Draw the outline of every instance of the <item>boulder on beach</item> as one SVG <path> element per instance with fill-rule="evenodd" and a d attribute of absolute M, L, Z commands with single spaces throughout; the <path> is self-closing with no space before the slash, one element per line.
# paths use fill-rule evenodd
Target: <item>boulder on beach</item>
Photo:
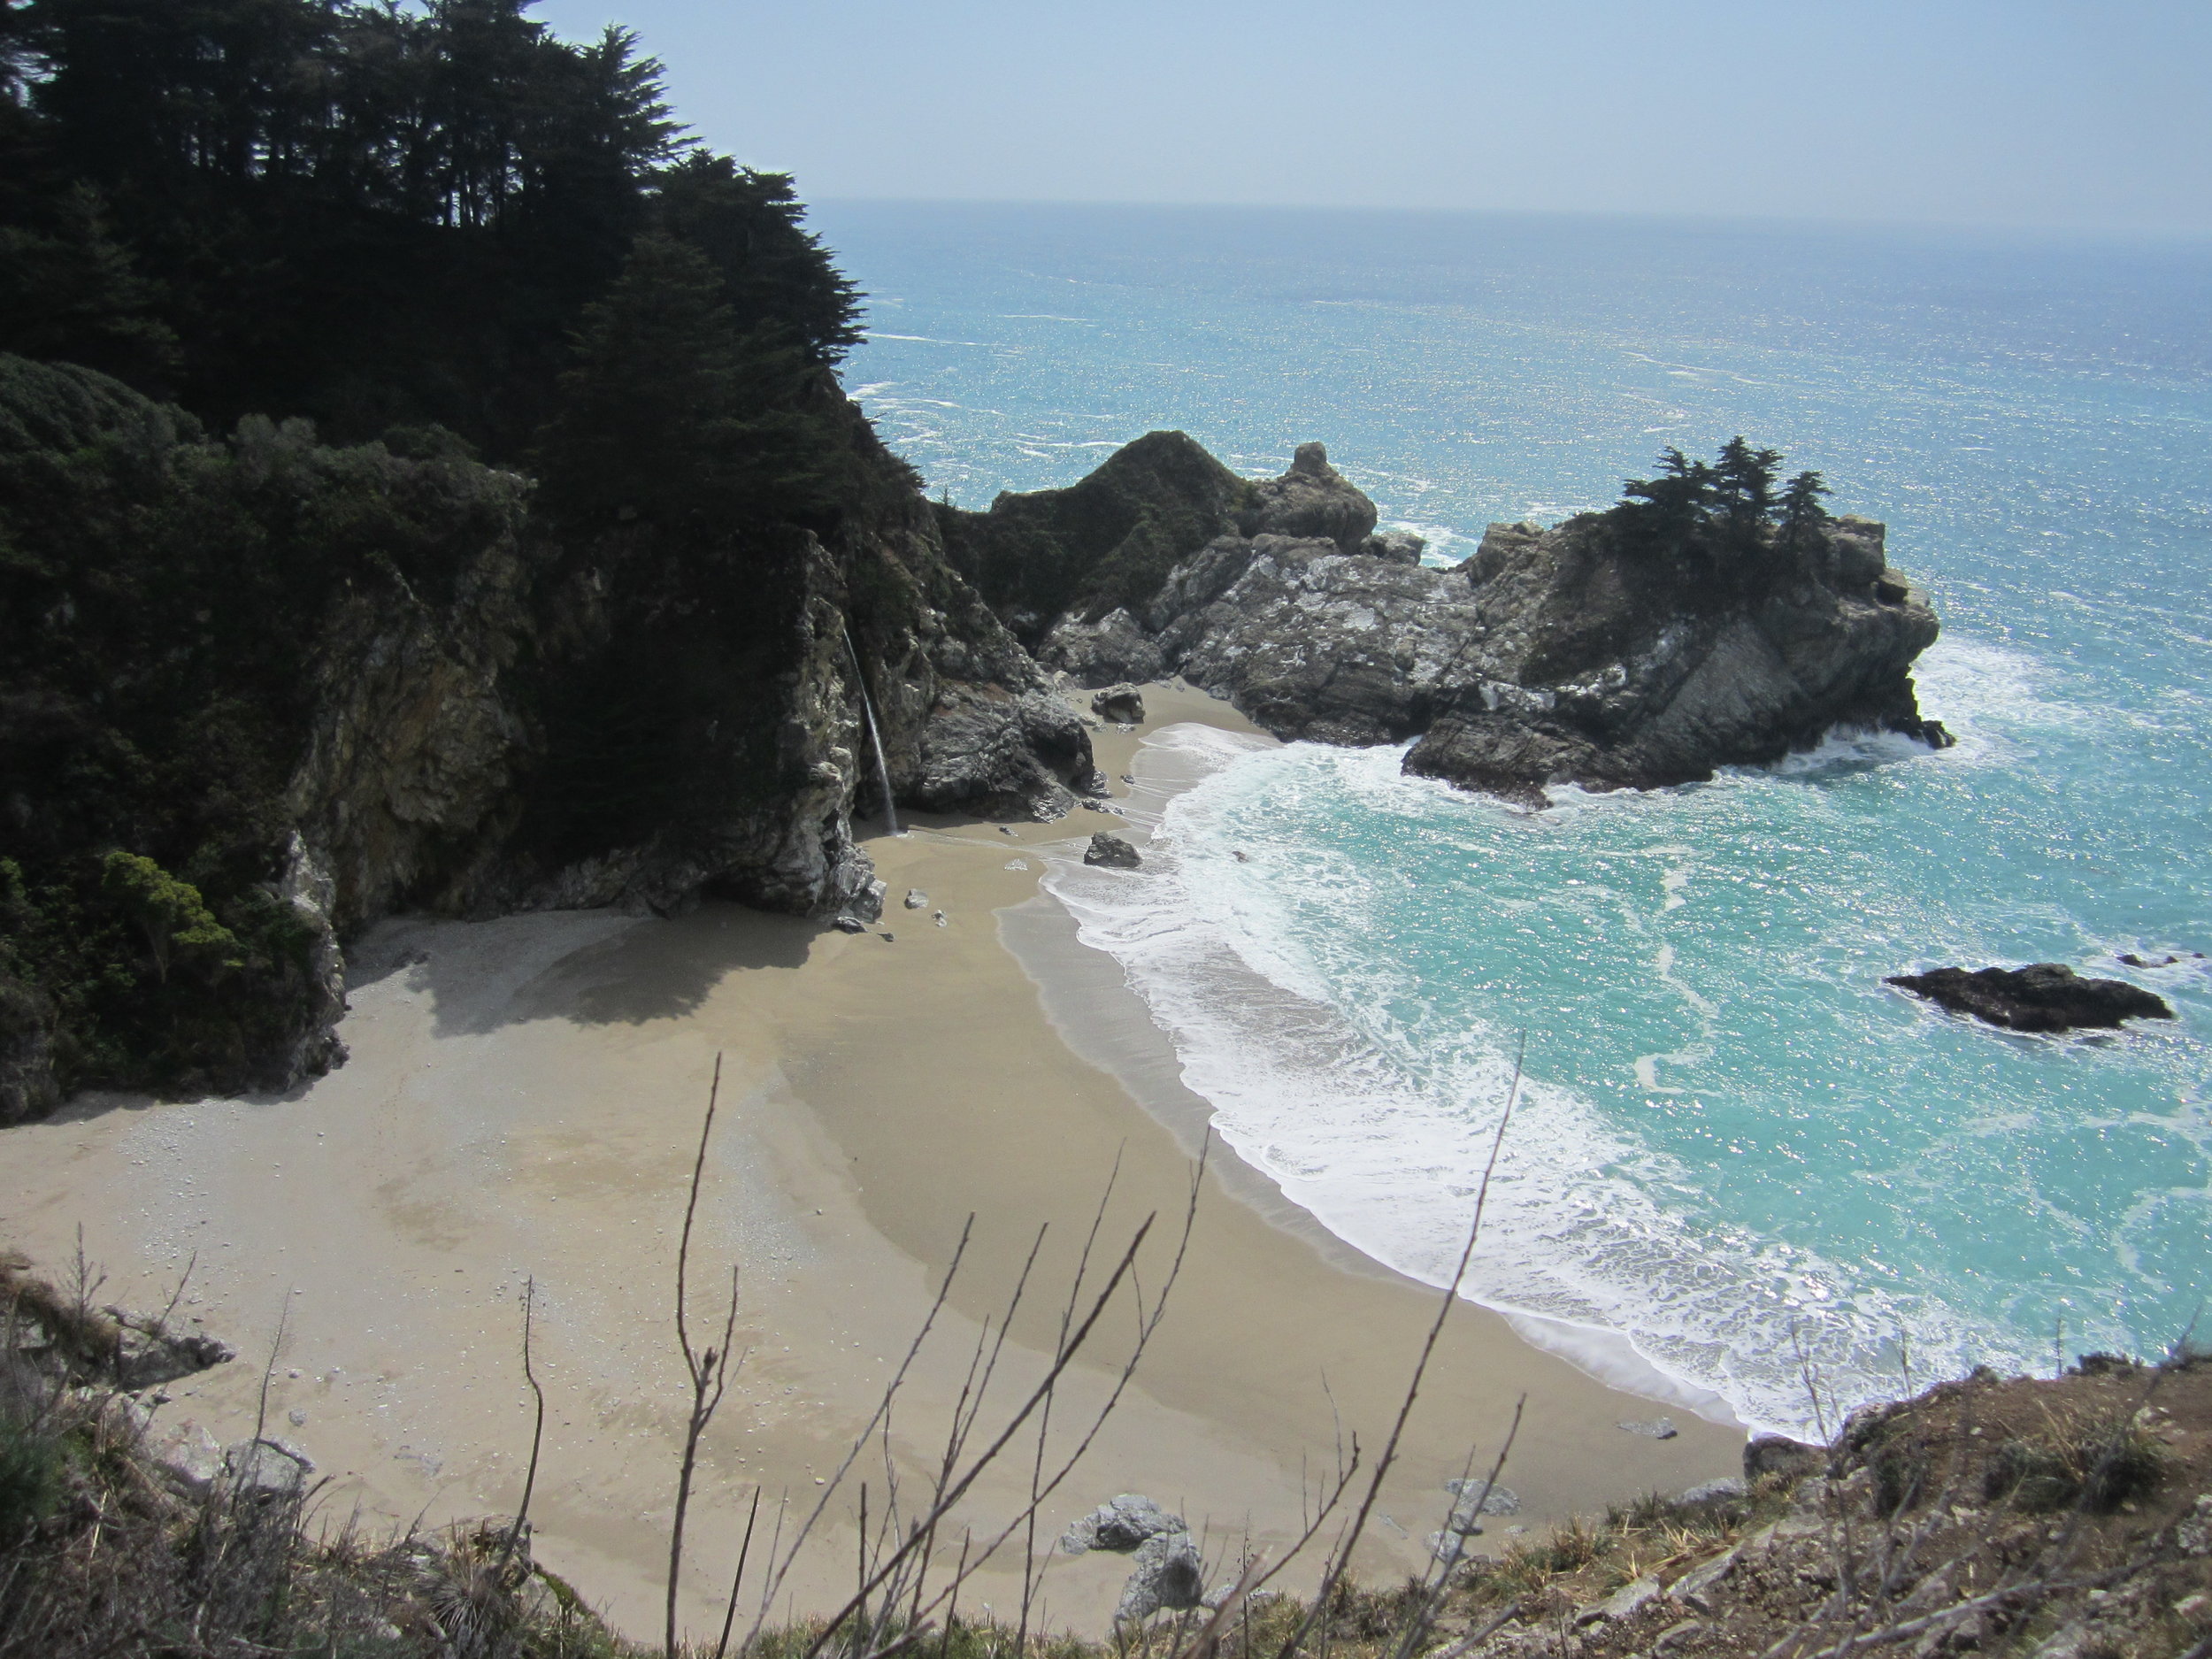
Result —
<path fill-rule="evenodd" d="M 1125 839 L 1104 831 L 1093 834 L 1084 856 L 1086 865 L 1134 870 L 1141 865 L 1141 858 L 1134 847 Z"/>
<path fill-rule="evenodd" d="M 1122 683 L 1097 692 L 1091 700 L 1092 710 L 1104 719 L 1125 724 L 1141 724 L 1145 718 L 1145 707 L 1140 689 L 1133 684 Z"/>
<path fill-rule="evenodd" d="M 1202 1559 L 1190 1533 L 1183 1529 L 1148 1537 L 1135 1551 L 1131 1571 L 1114 1614 L 1115 1624 L 1141 1623 L 1157 1611 L 1187 1609 L 1202 1606 L 1204 1597 Z"/>
<path fill-rule="evenodd" d="M 1063 1552 L 1076 1555 L 1095 1550 L 1129 1554 L 1153 1537 L 1187 1532 L 1184 1517 L 1163 1510 L 1157 1503 L 1143 1494 L 1120 1494 L 1069 1526 L 1060 1540 Z"/>
<path fill-rule="evenodd" d="M 2126 1018 L 2174 1018 L 2174 1010 L 2159 995 L 2119 979 L 2083 978 L 2067 964 L 2043 962 L 2019 969 L 1945 967 L 1922 973 L 1891 976 L 1883 981 L 1928 999 L 1953 1012 L 1969 1014 L 1989 1024 L 2019 1032 L 2055 1033 L 2077 1029 L 2117 1029 Z"/>

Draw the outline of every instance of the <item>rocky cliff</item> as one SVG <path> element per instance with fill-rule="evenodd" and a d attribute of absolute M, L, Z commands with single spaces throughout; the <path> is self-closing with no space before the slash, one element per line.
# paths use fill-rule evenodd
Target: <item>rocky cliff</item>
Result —
<path fill-rule="evenodd" d="M 879 889 L 850 826 L 855 810 L 881 810 L 863 700 L 872 703 L 894 793 L 932 810 L 1051 818 L 1100 787 L 1081 718 L 1049 695 L 1048 678 L 949 563 L 919 485 L 825 377 L 815 394 L 841 428 L 847 497 L 838 512 L 702 541 L 637 527 L 568 540 L 534 508 L 530 480 L 456 457 L 412 460 L 376 445 L 326 449 L 303 423 L 247 423 L 227 442 L 211 442 L 191 419 L 87 371 L 0 358 L 0 624 L 7 647 L 0 691 L 0 1123 L 50 1107 L 64 1090 L 95 1083 L 184 1092 L 285 1087 L 337 1061 L 345 939 L 399 908 L 476 918 L 517 910 L 605 905 L 668 913 L 714 895 L 791 913 L 872 912 Z M 146 862 L 127 892 L 102 872 L 118 850 Z"/>
<path fill-rule="evenodd" d="M 1086 686 L 1178 673 L 1224 696 L 1278 736 L 1348 743 L 1415 742 L 1407 771 L 1534 803 L 1547 785 L 1652 787 L 1709 778 L 1719 765 L 1769 763 L 1840 727 L 1896 731 L 1939 746 L 1949 739 L 1918 710 L 1909 669 L 1939 630 L 1924 595 L 1886 562 L 1884 526 L 1863 518 L 1810 517 L 1785 531 L 1768 524 L 1655 542 L 1622 513 L 1585 514 L 1557 526 L 1493 525 L 1473 558 L 1449 571 L 1421 565 L 1418 541 L 1400 533 L 1372 534 L 1374 507 L 1309 444 L 1283 479 L 1254 487 L 1240 521 L 1171 568 L 1141 605 L 1071 607 L 1043 634 L 1039 656 Z"/>

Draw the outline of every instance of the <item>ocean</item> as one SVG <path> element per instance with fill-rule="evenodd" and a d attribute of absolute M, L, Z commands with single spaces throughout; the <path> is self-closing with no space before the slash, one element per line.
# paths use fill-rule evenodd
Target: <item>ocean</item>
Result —
<path fill-rule="evenodd" d="M 1138 876 L 1058 868 L 1047 884 L 1152 1010 L 1226 1144 L 1344 1241 L 1417 1279 L 1449 1279 L 1519 1051 L 1525 1079 L 1500 1157 L 1466 1290 L 1539 1340 L 1771 1430 L 1817 1435 L 1855 1406 L 1983 1364 L 2040 1372 L 2097 1349 L 2154 1355 L 2212 1326 L 2212 244 L 2074 241 L 1855 227 L 1320 211 L 841 204 L 813 221 L 868 295 L 872 332 L 845 379 L 888 441 L 955 503 L 1069 482 L 1145 430 L 1179 426 L 1241 472 L 1272 476 L 1311 438 L 1440 565 L 1464 558 L 1491 520 L 1553 519 L 1606 503 L 1667 444 L 1705 455 L 1739 432 L 1827 475 L 1834 509 L 1886 520 L 1892 561 L 1927 587 L 1945 629 L 1918 674 L 1924 710 L 1960 736 L 1954 750 L 1845 735 L 1777 766 L 1647 795 L 1564 792 L 1533 816 L 1399 774 L 1400 750 L 1256 746 L 1182 727 L 1165 758 L 1198 780 L 1165 807 L 1157 857 Z M 2180 1018 L 2072 1039 L 2015 1036 L 1945 1016 L 1881 984 L 1918 967 L 2055 960 L 2155 988 Z"/>

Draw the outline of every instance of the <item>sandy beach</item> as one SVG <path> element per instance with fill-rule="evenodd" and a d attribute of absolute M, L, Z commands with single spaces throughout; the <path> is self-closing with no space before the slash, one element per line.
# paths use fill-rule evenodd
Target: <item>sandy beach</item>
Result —
<path fill-rule="evenodd" d="M 1156 1292 L 1180 1229 L 1202 1114 L 1112 962 L 1087 950 L 1038 883 L 1046 854 L 1067 857 L 1117 819 L 1082 810 L 1059 823 L 1006 826 L 926 818 L 868 844 L 890 895 L 882 923 L 862 935 L 716 904 L 672 921 L 567 912 L 473 924 L 402 919 L 381 925 L 353 949 L 348 1065 L 288 1097 L 176 1103 L 87 1096 L 50 1121 L 0 1132 L 0 1240 L 64 1273 L 78 1246 L 109 1275 L 96 1300 L 157 1310 L 191 1264 L 179 1313 L 237 1347 L 237 1360 L 174 1386 L 157 1426 L 170 1440 L 223 1443 L 252 1432 L 266 1368 L 268 1425 L 316 1460 L 326 1517 L 432 1525 L 512 1509 L 529 1449 L 529 1398 L 519 1360 L 521 1293 L 536 1285 L 535 1366 L 549 1410 L 534 1513 L 538 1555 L 630 1632 L 656 1632 L 686 1396 L 671 1320 L 684 1194 L 718 1054 L 723 1090 L 693 1254 L 694 1325 L 714 1327 L 735 1264 L 743 1364 L 706 1442 L 683 1608 L 695 1628 L 712 1627 L 754 1486 L 802 1511 L 826 1495 L 823 1525 L 775 1605 L 806 1612 L 849 1589 L 859 1479 L 880 1513 L 887 1456 L 910 1505 L 935 1460 L 973 1354 L 1046 1230 L 980 1422 L 992 1429 L 1047 1363 L 1078 1255 L 1112 1175 L 1100 1254 L 1156 1211 L 1138 1279 Z M 1282 1545 L 1352 1435 L 1370 1458 L 1388 1431 L 1437 1299 L 1331 1240 L 1216 1148 L 1179 1281 L 1135 1379 L 1073 1475 L 1042 1505 L 1037 1547 L 1110 1494 L 1142 1491 L 1208 1530 L 1210 1558 Z M 1742 1432 L 1608 1386 L 1464 1303 L 1454 1310 L 1360 1561 L 1374 1575 L 1416 1568 L 1472 1449 L 1490 1457 L 1526 1397 L 1505 1481 L 1524 1502 L 1476 1548 L 1655 1488 L 1668 1492 L 1736 1471 Z M 1102 1632 L 1127 1563 L 1055 1555 L 1041 1590 L 1045 1623 Z M 827 1483 L 918 1329 L 972 1216 L 961 1269 L 888 1428 L 841 1489 Z M 1131 1317 L 1117 1312 L 1055 1402 L 1053 1445 L 1070 1447 L 1129 1348 Z M 962 1514 L 980 1532 L 1020 1505 L 1034 1440 L 979 1481 Z M 1153 687 L 1145 732 L 1188 719 L 1246 729 L 1233 710 L 1192 692 Z M 1019 1555 L 1010 1548 L 964 1598 L 1010 1612 L 1020 1594 Z M 1094 734 L 1108 776 L 1130 772 L 1144 730 Z M 1667 1411 L 1680 1432 L 1662 1441 L 1617 1426 Z"/>

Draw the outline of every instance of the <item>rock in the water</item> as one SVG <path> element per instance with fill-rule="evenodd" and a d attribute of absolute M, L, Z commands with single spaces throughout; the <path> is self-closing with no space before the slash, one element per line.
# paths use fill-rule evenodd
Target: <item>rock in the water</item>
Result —
<path fill-rule="evenodd" d="M 1105 719 L 1125 724 L 1141 724 L 1145 718 L 1145 707 L 1140 689 L 1135 685 L 1122 683 L 1097 692 L 1091 700 L 1092 710 Z"/>
<path fill-rule="evenodd" d="M 1249 526 L 1244 534 L 1327 539 L 1347 553 L 1356 550 L 1375 528 L 1377 515 L 1373 503 L 1330 465 L 1324 444 L 1317 442 L 1298 445 L 1290 469 L 1279 478 L 1253 485 Z"/>
<path fill-rule="evenodd" d="M 2115 1029 L 2126 1018 L 2174 1018 L 2174 1010 L 2157 995 L 2117 979 L 2082 978 L 2064 964 L 2042 963 L 2015 970 L 1991 967 L 1976 971 L 1950 966 L 1919 974 L 1891 976 L 1885 982 L 1932 1000 L 1953 1012 L 1970 1014 L 1993 1025 L 2026 1032 L 2052 1033 L 2078 1029 Z"/>
<path fill-rule="evenodd" d="M 1663 1416 L 1650 1421 L 1620 1420 L 1616 1426 L 1623 1431 L 1644 1438 L 1663 1440 L 1675 1438 L 1679 1432 L 1670 1417 Z"/>
<path fill-rule="evenodd" d="M 1882 564 L 1882 526 L 1852 518 L 1831 521 L 1799 545 L 1775 540 L 1724 577 L 1696 550 L 1661 554 L 1632 541 L 1608 515 L 1584 515 L 1532 538 L 1525 526 L 1494 526 L 1468 572 L 1478 613 L 1464 650 L 1435 689 L 1430 726 L 1405 759 L 1406 771 L 1540 804 L 1545 785 L 1652 787 L 1709 779 L 1721 764 L 1767 764 L 1838 728 L 1900 732 L 1940 748 L 1949 738 L 1919 713 L 1910 665 L 1936 638 L 1939 623 L 1917 591 Z"/>
<path fill-rule="evenodd" d="M 1125 1584 L 1114 1615 L 1116 1624 L 1141 1622 L 1157 1611 L 1187 1609 L 1202 1605 L 1204 1592 L 1202 1561 L 1188 1531 L 1179 1530 L 1156 1534 L 1145 1540 L 1135 1550 L 1131 1575 Z"/>
<path fill-rule="evenodd" d="M 1416 740 L 1404 769 L 1540 807 L 1549 785 L 1653 787 L 1709 779 L 1721 765 L 1770 764 L 1839 729 L 1890 732 L 1945 748 L 1950 734 L 1920 711 L 1909 670 L 1939 632 L 1936 618 L 1911 582 L 1886 565 L 1885 526 L 1849 516 L 1793 528 L 1724 529 L 1717 519 L 1656 541 L 1629 511 L 1584 514 L 1548 530 L 1532 524 L 1492 525 L 1474 557 L 1451 572 L 1422 566 L 1417 537 L 1375 529 L 1374 505 L 1308 444 L 1284 477 L 1245 487 L 1241 503 L 1225 512 L 1188 465 L 1150 439 L 1142 458 L 1124 451 L 1077 488 L 1120 502 L 1111 533 L 1124 539 L 1082 579 L 1112 592 L 1063 609 L 1039 646 L 1042 660 L 1092 687 L 1173 676 L 1225 697 L 1277 737 L 1365 745 Z M 1156 475 L 1171 532 L 1141 533 L 1132 480 Z M 1063 512 L 1041 494 L 1001 499 L 993 519 Z M 1188 539 L 1213 514 L 1210 537 Z"/>
<path fill-rule="evenodd" d="M 1141 858 L 1133 846 L 1125 840 L 1105 831 L 1093 834 L 1084 856 L 1086 865 L 1125 869 L 1141 868 Z"/>
<path fill-rule="evenodd" d="M 1120 1494 L 1071 1525 L 1063 1535 L 1060 1546 L 1066 1554 L 1079 1555 L 1094 1549 L 1119 1553 L 1133 1552 L 1151 1537 L 1187 1531 L 1183 1517 L 1163 1511 L 1155 1501 L 1141 1494 Z"/>
<path fill-rule="evenodd" d="M 1829 1454 L 1823 1448 L 1774 1433 L 1756 1436 L 1746 1445 L 1742 1456 L 1744 1479 L 1747 1483 L 1755 1483 L 1763 1477 L 1778 1473 L 1793 1477 L 1818 1473 L 1826 1467 Z"/>
<path fill-rule="evenodd" d="M 903 902 L 903 908 L 910 910 L 920 910 L 927 907 L 930 902 L 929 896 L 925 890 L 910 887 L 907 890 Z"/>

